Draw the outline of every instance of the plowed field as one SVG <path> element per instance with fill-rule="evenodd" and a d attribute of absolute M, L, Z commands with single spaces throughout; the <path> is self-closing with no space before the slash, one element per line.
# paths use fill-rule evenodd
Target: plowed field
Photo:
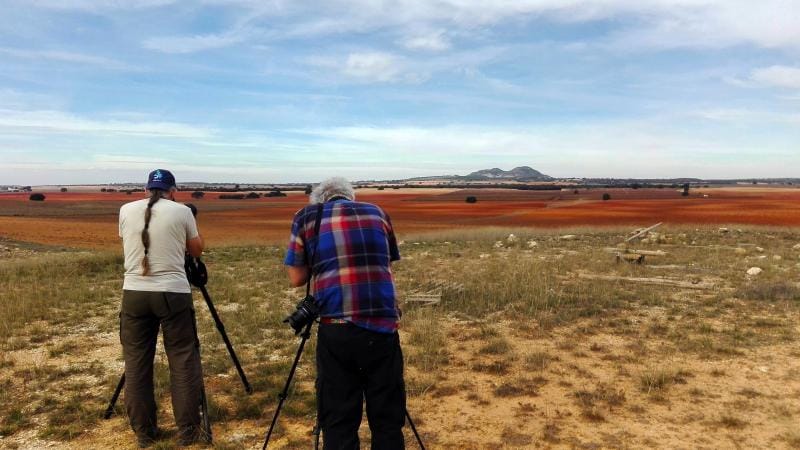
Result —
<path fill-rule="evenodd" d="M 675 189 L 599 189 L 572 191 L 458 190 L 409 189 L 382 191 L 367 189 L 358 191 L 358 199 L 381 205 L 390 215 L 399 234 L 433 230 L 498 226 L 503 227 L 539 227 L 550 228 L 584 226 L 645 225 L 661 222 L 676 224 L 738 224 L 780 226 L 800 226 L 800 189 L 738 188 L 694 189 L 689 197 L 683 197 Z M 45 202 L 30 202 L 25 194 L 0 194 L 0 237 L 20 241 L 88 248 L 112 248 L 119 245 L 117 234 L 117 211 L 122 204 L 139 198 L 142 194 L 106 193 L 48 193 Z M 180 192 L 177 201 L 193 201 L 200 209 L 199 226 L 209 245 L 282 242 L 286 238 L 292 215 L 308 201 L 302 193 L 289 193 L 288 197 L 239 200 L 220 200 L 218 193 L 208 193 L 203 200 L 191 200 L 188 192 Z M 465 203 L 466 196 L 477 196 L 477 204 Z M 602 201 L 602 193 L 609 193 L 612 200 Z"/>

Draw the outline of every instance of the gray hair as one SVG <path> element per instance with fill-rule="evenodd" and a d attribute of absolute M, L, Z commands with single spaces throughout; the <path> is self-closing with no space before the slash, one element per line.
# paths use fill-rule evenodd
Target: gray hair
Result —
<path fill-rule="evenodd" d="M 312 190 L 309 201 L 312 204 L 324 203 L 335 197 L 343 197 L 351 201 L 355 199 L 355 193 L 353 188 L 349 181 L 342 177 L 333 177 L 323 181 Z"/>

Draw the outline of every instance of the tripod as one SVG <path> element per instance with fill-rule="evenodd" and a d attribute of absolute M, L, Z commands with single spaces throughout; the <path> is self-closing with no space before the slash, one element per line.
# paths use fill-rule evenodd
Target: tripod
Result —
<path fill-rule="evenodd" d="M 262 450 L 266 450 L 281 410 L 284 403 L 288 395 L 289 388 L 307 340 L 310 338 L 313 321 L 310 321 L 300 335 L 301 340 L 288 376 L 283 389 L 279 395 L 279 402 L 268 430 Z M 406 407 L 405 415 L 419 445 L 421 450 L 425 450 L 425 447 Z M 314 439 L 314 449 L 318 450 L 319 446 L 319 437 L 320 433 L 319 416 L 317 416 L 317 423 L 313 431 Z"/>
<path fill-rule="evenodd" d="M 208 276 L 206 268 L 203 262 L 198 258 L 193 258 L 187 255 L 185 262 L 185 266 L 187 277 L 191 284 L 198 288 L 201 292 L 212 317 L 219 332 L 225 344 L 246 392 L 250 394 L 254 391 L 242 368 L 238 358 L 228 337 L 225 328 L 205 287 L 208 280 Z M 211 439 L 211 431 L 207 399 L 204 388 L 201 394 L 202 419 L 204 431 L 208 437 L 209 443 Z M 123 373 L 113 394 L 108 406 L 103 415 L 104 419 L 109 419 L 113 414 L 114 408 L 125 382 L 125 374 Z"/>

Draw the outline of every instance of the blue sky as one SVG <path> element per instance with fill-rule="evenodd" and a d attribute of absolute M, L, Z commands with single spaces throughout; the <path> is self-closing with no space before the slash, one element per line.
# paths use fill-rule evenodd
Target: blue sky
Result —
<path fill-rule="evenodd" d="M 219 0 L 4 0 L 0 24 L 0 184 L 70 184 L 139 181 L 154 167 L 173 169 L 179 181 L 312 182 L 337 174 L 360 180 L 465 173 L 484 168 L 528 165 L 556 177 L 684 177 L 727 178 L 800 176 L 800 3 L 793 0 L 514 0 L 347 1 Z"/>

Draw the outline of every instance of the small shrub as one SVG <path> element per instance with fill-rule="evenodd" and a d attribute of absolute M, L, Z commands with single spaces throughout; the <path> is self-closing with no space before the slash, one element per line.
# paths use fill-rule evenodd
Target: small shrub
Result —
<path fill-rule="evenodd" d="M 378 191 L 382 191 L 386 188 L 385 187 L 381 186 L 377 188 Z"/>
<path fill-rule="evenodd" d="M 218 199 L 227 199 L 240 200 L 245 198 L 245 194 L 221 194 Z"/>
<path fill-rule="evenodd" d="M 266 197 L 285 197 L 288 195 L 283 192 L 277 189 L 272 191 L 271 191 L 264 196 Z"/>
<path fill-rule="evenodd" d="M 477 202 L 477 198 L 474 196 L 469 196 L 465 198 L 466 203 L 468 203 L 473 204 Z"/>
<path fill-rule="evenodd" d="M 611 199 L 611 195 L 608 193 L 604 193 L 602 196 L 602 200 L 605 201 L 607 201 Z"/>
<path fill-rule="evenodd" d="M 44 201 L 46 197 L 44 194 L 40 193 L 34 193 L 29 196 L 29 200 L 32 201 Z"/>
<path fill-rule="evenodd" d="M 106 188 L 102 188 L 101 187 L 100 192 L 106 192 L 107 190 Z"/>
<path fill-rule="evenodd" d="M 249 199 L 253 199 L 260 198 L 261 196 L 261 195 L 255 192 L 251 192 L 247 194 L 245 198 Z"/>
<path fill-rule="evenodd" d="M 204 197 L 205 193 L 202 191 L 195 191 L 191 193 L 191 197 L 195 199 L 201 199 Z"/>
<path fill-rule="evenodd" d="M 311 185 L 307 185 L 304 192 L 306 195 L 310 195 L 311 194 L 313 189 Z"/>
<path fill-rule="evenodd" d="M 60 192 L 66 192 L 69 190 L 65 187 L 61 187 L 63 188 L 60 188 Z"/>

